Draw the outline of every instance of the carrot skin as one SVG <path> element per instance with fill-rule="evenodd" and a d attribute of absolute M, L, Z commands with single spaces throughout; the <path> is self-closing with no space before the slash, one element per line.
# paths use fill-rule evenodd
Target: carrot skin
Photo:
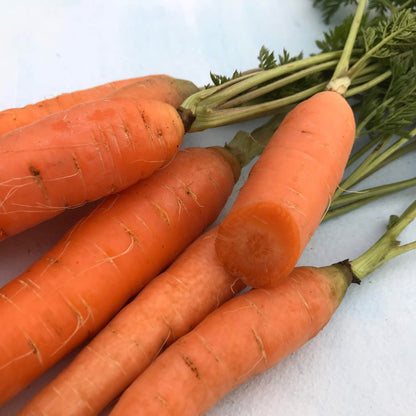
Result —
<path fill-rule="evenodd" d="M 153 280 L 138 294 L 136 298 L 118 313 L 53 381 L 40 392 L 19 412 L 18 416 L 37 416 L 45 414 L 49 416 L 88 416 L 98 413 L 129 386 L 151 362 L 161 350 L 196 326 L 205 316 L 245 287 L 243 283 L 226 272 L 216 257 L 214 244 L 217 226 L 204 234 L 188 247 L 168 269 Z"/>
<path fill-rule="evenodd" d="M 52 98 L 48 99 L 20 108 L 15 108 L 4 110 L 0 112 L 0 133 L 1 135 L 15 129 L 28 125 L 52 114 L 69 109 L 69 108 L 82 103 L 99 99 L 111 95 L 121 88 L 135 84 L 141 87 L 141 94 L 147 94 L 146 98 L 151 98 L 165 101 L 174 106 L 178 106 L 187 96 L 183 96 L 179 101 L 174 94 L 182 96 L 182 81 L 162 74 L 120 80 L 69 93 L 64 93 Z M 172 96 L 165 100 L 162 90 L 172 84 L 177 84 L 177 93 L 172 89 Z"/>
<path fill-rule="evenodd" d="M 111 97 L 85 103 L 52 115 L 30 125 L 3 135 L 0 141 L 0 241 L 57 215 L 67 208 L 81 205 L 119 191 L 150 175 L 169 160 L 179 150 L 184 134 L 184 126 L 174 106 L 179 105 L 185 95 L 191 92 L 193 84 L 165 76 L 160 78 L 151 78 L 116 91 Z"/>
<path fill-rule="evenodd" d="M 335 92 L 327 91 L 318 94 L 303 102 L 288 114 L 269 142 L 240 191 L 232 208 L 220 226 L 216 245 L 218 256 L 230 272 L 243 278 L 246 284 L 253 287 L 268 287 L 274 285 L 278 279 L 288 275 L 295 266 L 306 245 L 318 226 L 342 177 L 355 138 L 355 124 L 353 112 L 345 99 Z"/>
<path fill-rule="evenodd" d="M 209 315 L 193 330 L 168 347 L 130 386 L 122 395 L 111 412 L 110 416 L 165 416 L 195 416 L 203 414 L 226 394 L 249 379 L 270 368 L 299 348 L 318 333 L 327 323 L 338 306 L 345 293 L 350 282 L 348 269 L 342 270 L 337 266 L 322 269 L 302 267 L 294 270 L 291 275 L 279 282 L 275 287 L 267 289 L 254 289 L 230 300 Z"/>
<path fill-rule="evenodd" d="M 169 164 L 147 179 L 105 200 L 88 216 L 75 225 L 53 249 L 30 267 L 27 271 L 4 286 L 0 292 L 0 315 L 2 330 L 0 336 L 0 404 L 4 403 L 53 364 L 104 326 L 117 311 L 148 282 L 159 273 L 217 217 L 234 186 L 234 170 L 223 155 L 215 149 L 191 148 L 179 152 Z"/>

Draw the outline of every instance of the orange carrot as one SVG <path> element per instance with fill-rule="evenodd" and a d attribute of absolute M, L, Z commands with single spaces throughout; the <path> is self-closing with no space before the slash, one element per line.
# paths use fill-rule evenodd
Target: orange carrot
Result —
<path fill-rule="evenodd" d="M 253 168 L 248 179 L 240 191 L 233 206 L 220 227 L 216 244 L 216 249 L 219 257 L 229 271 L 234 275 L 241 276 L 247 285 L 255 287 L 266 287 L 275 284 L 276 280 L 289 274 L 294 267 L 310 238 L 319 224 L 337 186 L 341 180 L 355 136 L 355 126 L 353 113 L 347 101 L 336 92 L 328 91 L 319 93 L 298 105 L 287 115 Z"/>
<path fill-rule="evenodd" d="M 69 93 L 65 93 L 52 98 L 48 99 L 20 108 L 15 108 L 4 110 L 0 112 L 0 134 L 25 126 L 54 113 L 62 111 L 84 102 L 91 101 L 107 96 L 119 89 L 133 83 L 139 83 L 143 85 L 154 82 L 165 81 L 169 81 L 170 77 L 163 75 L 151 75 L 153 76 L 140 77 L 120 80 Z"/>
<path fill-rule="evenodd" d="M 148 176 L 168 161 L 180 147 L 184 133 L 184 126 L 176 108 L 196 87 L 185 81 L 162 76 L 147 79 L 118 90 L 109 97 L 81 104 L 62 112 L 56 113 L 27 126 L 4 134 L 0 141 L 0 240 L 24 230 L 58 214 L 66 208 L 80 205 L 119 191 Z"/>
<path fill-rule="evenodd" d="M 197 324 L 210 312 L 243 288 L 242 282 L 228 274 L 219 262 L 215 252 L 214 244 L 218 226 L 203 235 L 196 241 L 163 273 L 149 283 L 130 304 L 123 309 L 78 355 L 70 365 L 54 380 L 48 385 L 21 411 L 20 415 L 59 415 L 63 414 L 78 416 L 97 414 L 132 382 L 150 363 L 164 347 L 193 328 Z M 242 167 L 259 154 L 281 120 L 281 117 L 275 117 L 250 133 L 239 131 L 227 146 L 230 152 L 236 155 Z"/>
<path fill-rule="evenodd" d="M 0 404 L 5 402 L 62 357 L 104 326 L 115 313 L 150 280 L 164 269 L 193 240 L 216 218 L 230 194 L 239 169 L 238 162 L 230 153 L 221 148 L 191 148 L 179 152 L 168 165 L 147 179 L 105 200 L 88 216 L 71 229 L 58 244 L 25 272 L 4 286 L 0 292 L 0 317 L 2 330 L 0 336 Z"/>
<path fill-rule="evenodd" d="M 343 298 L 350 283 L 356 279 L 361 280 L 389 258 L 416 248 L 416 241 L 399 247 L 396 240 L 399 233 L 416 215 L 416 200 L 405 212 L 394 226 L 371 248 L 359 258 L 350 262 L 346 261 L 325 267 L 301 267 L 294 269 L 290 275 L 280 280 L 273 288 L 253 289 L 230 300 L 210 314 L 193 330 L 168 347 L 128 388 L 110 413 L 111 416 L 197 416 L 203 414 L 227 393 L 252 377 L 272 367 L 320 332 L 332 316 Z"/>
<path fill-rule="evenodd" d="M 22 409 L 18 416 L 56 415 L 88 416 L 98 414 L 130 384 L 146 368 L 162 349 L 195 327 L 205 316 L 242 289 L 244 285 L 226 272 L 216 257 L 214 245 L 217 227 L 205 233 L 197 240 L 163 273 L 153 280 L 140 292 L 138 296 L 113 318 L 107 325 L 76 357 L 63 371 Z"/>
<path fill-rule="evenodd" d="M 253 289 L 227 302 L 208 316 L 192 331 L 178 340 L 159 356 L 123 394 L 110 415 L 115 416 L 145 415 L 150 416 L 195 416 L 203 414 L 228 392 L 249 379 L 276 364 L 319 332 L 332 315 L 348 285 L 342 273 L 333 275 L 317 269 L 300 268 L 271 289 Z"/>

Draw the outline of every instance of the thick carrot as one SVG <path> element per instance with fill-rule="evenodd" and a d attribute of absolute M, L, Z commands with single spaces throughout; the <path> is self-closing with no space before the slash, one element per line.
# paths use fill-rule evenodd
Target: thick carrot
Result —
<path fill-rule="evenodd" d="M 130 386 L 122 395 L 110 415 L 115 416 L 197 416 L 203 414 L 227 393 L 252 377 L 272 367 L 320 332 L 332 316 L 343 298 L 350 283 L 355 279 L 361 279 L 389 258 L 416 248 L 416 241 L 398 248 L 396 236 L 416 215 L 416 200 L 394 226 L 395 230 L 389 231 L 367 252 L 352 262 L 345 261 L 326 267 L 299 267 L 271 288 L 251 290 L 230 300 L 209 315 L 193 330 L 168 347 Z"/>
<path fill-rule="evenodd" d="M 97 415 L 131 383 L 146 368 L 162 349 L 192 329 L 208 314 L 243 288 L 242 282 L 228 274 L 219 262 L 215 253 L 214 243 L 217 227 L 205 233 L 197 240 L 164 272 L 154 279 L 140 292 L 138 296 L 113 318 L 107 325 L 76 357 L 63 371 L 22 409 L 18 416 L 53 415 L 82 416 Z"/>
<path fill-rule="evenodd" d="M 5 402 L 67 353 L 102 328 L 115 313 L 151 279 L 160 272 L 193 240 L 216 218 L 230 194 L 239 171 L 238 163 L 231 154 L 221 148 L 190 148 L 179 152 L 169 164 L 147 179 L 116 195 L 107 198 L 91 214 L 81 221 L 49 252 L 22 274 L 4 286 L 0 292 L 0 403 Z"/>
<path fill-rule="evenodd" d="M 154 82 L 164 81 L 168 81 L 172 78 L 164 75 L 151 75 L 153 76 L 140 77 L 120 80 L 69 93 L 64 93 L 52 98 L 43 100 L 34 104 L 30 104 L 24 107 L 7 109 L 0 112 L 0 134 L 25 126 L 41 119 L 51 114 L 65 110 L 71 107 L 88 101 L 92 101 L 109 95 L 117 90 L 130 84 L 137 83 L 144 85 L 150 84 Z"/>
<path fill-rule="evenodd" d="M 109 97 L 77 105 L 65 111 L 53 114 L 37 122 L 5 134 L 0 139 L 0 240 L 24 230 L 58 214 L 68 207 L 78 206 L 85 203 L 119 191 L 148 176 L 168 161 L 179 149 L 184 133 L 184 124 L 175 108 L 196 88 L 189 82 L 164 76 L 144 80 L 121 89 Z"/>
<path fill-rule="evenodd" d="M 218 256 L 232 274 L 241 276 L 247 285 L 255 287 L 266 287 L 274 284 L 279 279 L 291 272 L 310 238 L 319 224 L 342 177 L 354 141 L 355 126 L 353 113 L 347 101 L 336 92 L 327 91 L 319 93 L 298 105 L 287 115 L 253 168 L 248 179 L 241 189 L 232 208 L 220 226 L 216 246 Z"/>

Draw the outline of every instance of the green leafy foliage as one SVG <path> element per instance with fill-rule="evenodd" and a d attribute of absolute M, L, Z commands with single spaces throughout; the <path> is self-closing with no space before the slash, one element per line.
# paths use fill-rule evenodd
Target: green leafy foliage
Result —
<path fill-rule="evenodd" d="M 416 76 L 415 55 L 415 51 L 409 51 L 390 59 L 390 67 L 392 75 L 388 83 L 381 84 L 371 90 L 365 95 L 360 107 L 359 118 L 359 122 L 369 118 L 366 124 L 366 131 L 373 135 L 376 132 L 399 135 L 405 137 L 407 133 L 406 129 L 416 123 Z"/>
<path fill-rule="evenodd" d="M 322 11 L 324 21 L 327 25 L 333 16 L 342 6 L 355 5 L 358 3 L 357 0 L 314 0 L 314 6 L 319 7 Z"/>
<path fill-rule="evenodd" d="M 385 16 L 395 11 L 406 8 L 416 12 L 416 2 L 413 0 L 368 0 L 368 9 L 377 15 L 381 16 Z M 314 6 L 320 8 L 322 12 L 322 16 L 325 23 L 328 24 L 333 16 L 343 7 L 359 4 L 357 0 L 314 0 Z"/>
<path fill-rule="evenodd" d="M 259 63 L 259 68 L 264 69 L 262 70 L 267 70 L 275 68 L 277 65 L 276 58 L 275 60 L 274 52 L 271 52 L 263 45 L 260 50 L 258 57 Z"/>
<path fill-rule="evenodd" d="M 403 8 L 412 9 L 410 10 L 416 11 L 416 2 L 412 0 L 369 0 L 369 9 L 373 10 L 377 13 L 381 15 L 386 15 L 393 12 L 395 10 Z"/>
<path fill-rule="evenodd" d="M 241 76 L 241 72 L 236 70 L 235 70 L 231 77 L 229 77 L 217 74 L 210 72 L 210 77 L 212 81 L 214 86 L 218 86 L 223 84 L 233 79 L 235 79 Z"/>
<path fill-rule="evenodd" d="M 366 51 L 374 50 L 371 55 L 375 58 L 386 58 L 398 55 L 409 50 L 409 48 L 415 47 L 416 25 L 416 15 L 411 9 L 402 9 L 397 11 L 393 11 L 390 19 L 381 18 L 380 16 L 373 18 L 371 24 L 367 25 L 362 29 L 362 33 Z"/>

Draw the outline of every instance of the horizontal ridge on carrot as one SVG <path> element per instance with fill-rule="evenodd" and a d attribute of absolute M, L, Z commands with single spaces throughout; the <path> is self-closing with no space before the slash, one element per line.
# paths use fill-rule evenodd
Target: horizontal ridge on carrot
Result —
<path fill-rule="evenodd" d="M 221 148 L 188 148 L 177 153 L 171 162 L 150 177 L 121 192 L 106 199 L 90 214 L 75 225 L 61 240 L 57 245 L 23 273 L 5 285 L 0 291 L 0 404 L 4 403 L 53 364 L 104 326 L 115 313 L 150 280 L 163 270 L 210 224 L 215 220 L 230 194 L 239 173 L 239 164 L 232 154 Z"/>
<path fill-rule="evenodd" d="M 110 416 L 197 416 L 203 414 L 226 394 L 249 379 L 274 366 L 319 333 L 331 318 L 344 296 L 351 282 L 361 280 L 389 259 L 416 248 L 416 241 L 399 246 L 396 237 L 416 217 L 416 200 L 375 244 L 360 257 L 350 262 L 346 260 L 326 267 L 299 267 L 294 269 L 290 275 L 280 280 L 271 288 L 253 289 L 229 300 L 209 315 L 193 330 L 168 347 L 130 386 L 122 395 L 111 412 Z"/>
<path fill-rule="evenodd" d="M 260 157 L 253 167 L 247 180 L 241 189 L 232 208 L 220 226 L 216 244 L 218 256 L 231 273 L 242 277 L 246 284 L 253 287 L 273 285 L 277 279 L 290 273 L 322 218 L 334 192 L 342 177 L 355 137 L 355 128 L 354 115 L 348 102 L 336 92 L 328 91 L 319 93 L 299 104 L 286 116 Z"/>
<path fill-rule="evenodd" d="M 69 108 L 84 102 L 91 101 L 107 96 L 119 89 L 133 83 L 139 83 L 143 85 L 149 83 L 160 80 L 159 79 L 168 81 L 170 77 L 162 75 L 151 75 L 151 76 L 131 78 L 119 80 L 81 90 L 68 93 L 64 93 L 52 98 L 43 100 L 34 104 L 30 104 L 20 108 L 14 108 L 0 111 L 0 134 L 25 126 L 57 112 L 63 111 Z"/>
<path fill-rule="evenodd" d="M 62 112 L 56 113 L 25 127 L 14 130 L 1 136 L 0 145 L 0 240 L 24 230 L 58 214 L 67 208 L 81 205 L 119 191 L 150 175 L 169 160 L 179 150 L 184 134 L 184 125 L 176 109 L 187 95 L 196 89 L 190 82 L 163 76 L 144 79 L 120 89 L 108 97 L 80 104 Z"/>

